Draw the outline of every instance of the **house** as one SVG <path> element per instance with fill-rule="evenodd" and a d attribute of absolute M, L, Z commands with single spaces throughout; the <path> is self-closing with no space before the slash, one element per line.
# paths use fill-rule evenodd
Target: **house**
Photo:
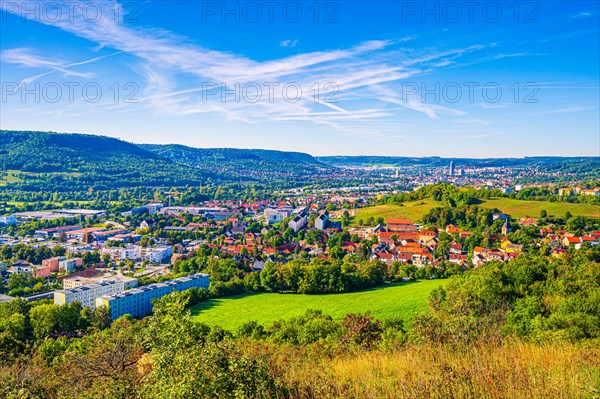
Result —
<path fill-rule="evenodd" d="M 451 253 L 448 260 L 449 262 L 462 266 L 466 266 L 467 255 L 457 254 Z"/>
<path fill-rule="evenodd" d="M 70 225 L 72 226 L 63 226 L 51 228 L 36 230 L 34 234 L 37 237 L 41 237 L 45 238 L 52 237 L 57 237 L 61 234 L 66 233 L 70 231 L 82 229 L 80 226 L 76 226 Z"/>
<path fill-rule="evenodd" d="M 581 195 L 585 195 L 599 197 L 600 195 L 600 188 L 596 188 L 592 190 L 581 190 Z"/>
<path fill-rule="evenodd" d="M 457 227 L 452 224 L 449 224 L 446 228 L 446 233 L 451 234 L 456 233 L 460 233 L 460 228 Z"/>
<path fill-rule="evenodd" d="M 423 244 L 431 240 L 431 239 L 436 237 L 436 232 L 432 230 L 423 230 L 419 232 L 419 241 Z"/>
<path fill-rule="evenodd" d="M 573 246 L 576 248 L 574 249 L 579 249 L 581 245 L 581 241 L 580 237 L 569 237 L 565 236 L 562 241 L 562 245 L 566 247 Z"/>
<path fill-rule="evenodd" d="M 558 191 L 559 196 L 568 196 L 572 195 L 573 191 L 572 189 L 568 188 L 560 188 Z"/>
<path fill-rule="evenodd" d="M 265 263 L 264 261 L 260 260 L 255 260 L 251 267 L 252 271 L 259 272 L 263 270 Z"/>
<path fill-rule="evenodd" d="M 421 253 L 416 253 L 412 255 L 411 260 L 412 260 L 412 264 L 420 268 L 425 266 L 429 263 L 431 262 L 432 258 L 431 254 L 423 252 L 419 252 Z"/>
<path fill-rule="evenodd" d="M 406 219 L 388 219 L 387 224 L 387 230 L 395 232 L 406 231 L 417 231 L 417 227 L 413 224 L 412 220 Z"/>
<path fill-rule="evenodd" d="M 598 237 L 597 237 L 590 235 L 583 235 L 585 236 L 581 236 L 581 242 L 584 243 L 589 243 L 592 245 L 598 245 Z"/>
<path fill-rule="evenodd" d="M 519 224 L 523 226 L 532 226 L 537 224 L 538 220 L 535 218 L 520 218 L 519 220 Z"/>
<path fill-rule="evenodd" d="M 523 245 L 511 243 L 508 243 L 504 249 L 507 254 L 521 254 L 523 251 Z"/>
<path fill-rule="evenodd" d="M 450 243 L 450 247 L 449 250 L 450 254 L 456 254 L 460 255 L 462 252 L 462 245 L 463 244 L 452 241 L 454 242 Z"/>
<path fill-rule="evenodd" d="M 141 248 L 138 246 L 132 246 L 134 245 L 123 248 L 119 247 L 112 248 L 114 247 L 105 247 L 100 250 L 100 254 L 109 254 L 114 260 L 119 261 L 125 260 L 127 259 L 135 261 L 142 259 Z"/>

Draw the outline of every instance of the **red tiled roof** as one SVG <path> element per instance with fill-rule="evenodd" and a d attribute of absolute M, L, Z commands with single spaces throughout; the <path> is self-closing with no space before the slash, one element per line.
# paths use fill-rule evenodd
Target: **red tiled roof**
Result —
<path fill-rule="evenodd" d="M 409 225 L 413 223 L 412 220 L 408 219 L 388 219 L 387 222 L 388 225 L 391 224 L 405 225 Z"/>

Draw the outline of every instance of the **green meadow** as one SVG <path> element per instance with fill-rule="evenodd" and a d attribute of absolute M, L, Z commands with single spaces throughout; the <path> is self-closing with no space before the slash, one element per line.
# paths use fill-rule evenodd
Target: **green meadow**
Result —
<path fill-rule="evenodd" d="M 533 201 L 519 200 L 508 198 L 492 198 L 490 199 L 482 199 L 480 205 L 489 208 L 497 208 L 515 218 L 528 217 L 539 218 L 541 210 L 545 210 L 549 216 L 558 216 L 562 217 L 568 211 L 575 216 L 582 216 L 600 218 L 600 206 L 587 204 L 541 201 Z M 414 221 L 421 221 L 422 217 L 431 209 L 440 205 L 430 198 L 417 201 L 407 202 L 400 204 L 387 204 L 368 207 L 360 209 L 358 213 L 352 220 L 353 225 L 358 225 L 358 222 L 361 218 L 364 222 L 370 217 L 377 218 L 382 217 L 386 220 L 390 218 L 403 218 L 410 219 Z"/>
<path fill-rule="evenodd" d="M 192 312 L 195 320 L 213 326 L 218 325 L 226 329 L 233 330 L 245 322 L 254 320 L 264 325 L 269 325 L 278 320 L 301 315 L 308 309 L 318 309 L 340 321 L 347 313 L 363 313 L 370 311 L 376 318 L 381 319 L 400 317 L 406 320 L 417 314 L 426 310 L 428 298 L 432 290 L 446 283 L 448 280 L 424 280 L 412 282 L 391 284 L 359 292 L 335 294 L 313 295 L 274 293 L 252 293 L 208 300 L 193 307 Z"/>

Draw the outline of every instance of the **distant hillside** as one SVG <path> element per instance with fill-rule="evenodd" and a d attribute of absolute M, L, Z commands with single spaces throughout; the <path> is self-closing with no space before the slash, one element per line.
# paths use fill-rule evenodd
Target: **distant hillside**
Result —
<path fill-rule="evenodd" d="M 298 183 L 314 177 L 332 170 L 332 166 L 323 164 L 319 162 L 309 154 L 296 152 L 287 152 L 271 150 L 249 149 L 217 148 L 206 149 L 189 147 L 181 145 L 162 145 L 146 144 L 139 147 L 163 158 L 207 171 L 231 176 L 248 178 L 259 181 L 275 179 L 290 179 Z"/>
<path fill-rule="evenodd" d="M 0 131 L 0 171 L 11 176 L 9 187 L 27 190 L 75 191 L 93 189 L 108 189 L 122 187 L 151 186 L 164 186 L 201 184 L 217 176 L 170 161 L 130 143 L 118 139 L 93 135 L 39 132 Z"/>
<path fill-rule="evenodd" d="M 85 191 L 89 189 L 102 190 L 124 187 L 168 187 L 217 183 L 248 182 L 277 183 L 277 187 L 289 187 L 313 183 L 336 168 L 322 164 L 306 153 L 265 150 L 225 149 L 203 149 L 187 147 L 182 145 L 138 145 L 104 136 L 47 132 L 12 131 L 0 131 L 0 189 L 4 187 L 30 191 Z"/>

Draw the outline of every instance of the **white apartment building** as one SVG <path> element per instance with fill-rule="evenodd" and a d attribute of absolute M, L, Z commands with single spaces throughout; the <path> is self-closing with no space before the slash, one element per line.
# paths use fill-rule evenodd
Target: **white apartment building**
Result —
<path fill-rule="evenodd" d="M 135 288 L 138 286 L 138 279 L 121 275 L 110 276 L 106 276 L 92 277 L 84 277 L 78 276 L 70 278 L 63 279 L 63 289 L 70 289 L 78 287 L 101 283 L 104 282 L 112 282 L 121 281 L 124 285 L 124 289 Z"/>
<path fill-rule="evenodd" d="M 101 254 L 110 254 L 111 258 L 117 261 L 128 260 L 126 259 L 137 261 L 142 259 L 142 248 L 138 246 L 130 246 L 125 248 L 119 247 L 105 247 L 100 250 Z"/>
<path fill-rule="evenodd" d="M 120 281 L 114 281 L 110 282 L 103 282 L 98 284 L 94 284 L 76 287 L 71 289 L 66 289 L 54 292 L 54 303 L 58 305 L 70 304 L 77 301 L 80 302 L 83 307 L 89 307 L 94 309 L 96 305 L 96 298 L 107 295 L 111 295 L 120 293 L 124 291 L 124 282 Z"/>
<path fill-rule="evenodd" d="M 162 247 L 149 248 L 144 251 L 143 259 L 156 264 L 168 263 L 170 261 L 172 254 L 172 246 L 160 246 Z"/>
<path fill-rule="evenodd" d="M 278 223 L 287 218 L 291 215 L 292 211 L 291 207 L 287 208 L 266 208 L 264 211 L 264 218 L 269 224 L 273 224 Z"/>

